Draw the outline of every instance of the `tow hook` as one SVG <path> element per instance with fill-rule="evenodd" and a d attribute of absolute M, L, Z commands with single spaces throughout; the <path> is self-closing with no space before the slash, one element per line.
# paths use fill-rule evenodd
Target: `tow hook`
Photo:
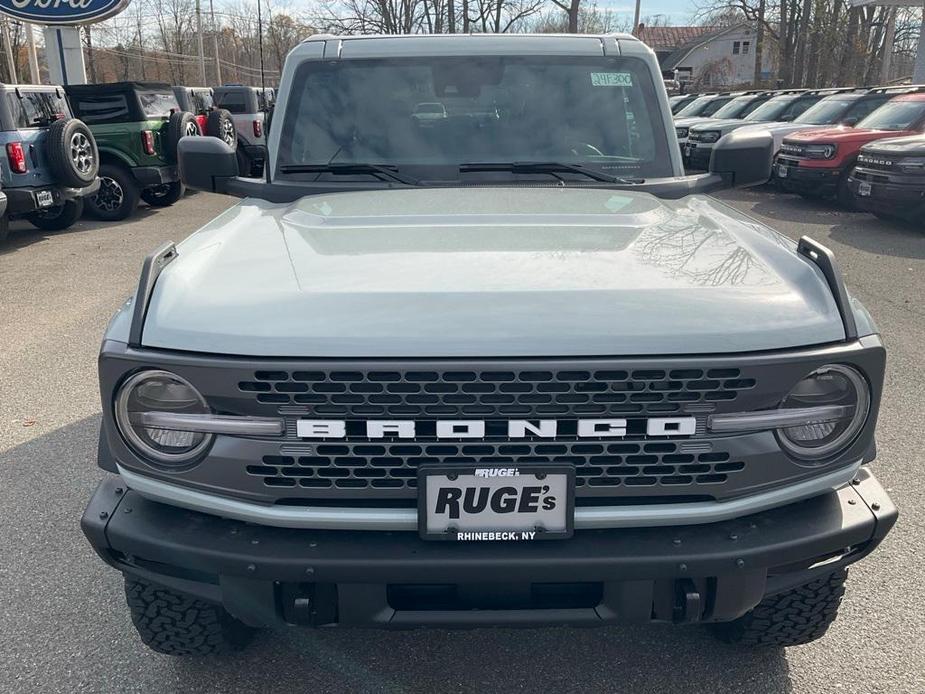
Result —
<path fill-rule="evenodd" d="M 703 600 L 701 594 L 694 583 L 690 578 L 684 578 L 676 581 L 676 592 L 674 612 L 674 623 L 687 623 L 700 621 L 703 608 Z"/>

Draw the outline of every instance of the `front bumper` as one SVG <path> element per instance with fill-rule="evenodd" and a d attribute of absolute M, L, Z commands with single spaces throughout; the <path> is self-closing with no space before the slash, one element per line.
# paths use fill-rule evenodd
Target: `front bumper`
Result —
<path fill-rule="evenodd" d="M 774 161 L 773 176 L 783 190 L 795 193 L 808 193 L 822 196 L 835 195 L 837 188 L 838 182 L 846 170 L 842 168 L 817 168 L 800 166 L 798 160 L 780 157 Z"/>
<path fill-rule="evenodd" d="M 890 181 L 886 175 L 868 174 L 862 171 L 857 171 L 847 178 L 847 185 L 852 194 L 857 209 L 906 217 L 913 220 L 921 220 L 925 215 L 925 179 L 912 183 L 899 183 Z"/>
<path fill-rule="evenodd" d="M 90 195 L 96 192 L 99 187 L 99 181 L 97 177 L 91 184 L 85 187 L 77 188 L 57 186 L 35 186 L 8 188 L 4 190 L 7 197 L 7 210 L 10 216 L 15 216 L 27 214 L 40 210 L 58 206 L 69 200 Z M 53 201 L 51 205 L 39 205 L 39 193 L 47 193 L 52 195 Z"/>
<path fill-rule="evenodd" d="M 424 542 L 416 533 L 294 529 L 252 525 L 146 500 L 113 475 L 99 485 L 82 519 L 82 530 L 103 560 L 123 572 L 223 605 L 231 613 L 252 627 L 284 624 L 401 627 L 426 625 L 459 626 L 514 624 L 599 624 L 614 621 L 730 621 L 753 607 L 766 595 L 782 591 L 862 558 L 878 544 L 895 522 L 897 511 L 869 469 L 863 467 L 854 481 L 835 491 L 783 507 L 708 525 L 577 531 L 572 539 L 518 544 Z"/>
<path fill-rule="evenodd" d="M 713 147 L 713 143 L 689 142 L 687 144 L 685 164 L 688 168 L 700 170 L 708 170 Z"/>
<path fill-rule="evenodd" d="M 145 187 L 168 184 L 179 180 L 179 174 L 177 165 L 168 165 L 164 166 L 153 166 L 133 167 L 132 172 L 139 184 Z"/>

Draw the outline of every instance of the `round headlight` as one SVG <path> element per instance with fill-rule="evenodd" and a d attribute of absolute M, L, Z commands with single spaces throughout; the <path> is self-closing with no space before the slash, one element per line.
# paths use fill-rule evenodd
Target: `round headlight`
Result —
<path fill-rule="evenodd" d="M 196 459 L 211 443 L 213 435 L 146 426 L 142 425 L 143 413 L 164 412 L 176 414 L 208 414 L 210 411 L 203 396 L 186 380 L 170 372 L 159 370 L 148 370 L 133 375 L 124 382 L 117 394 L 114 410 L 117 425 L 126 442 L 141 456 L 159 464 L 177 466 L 184 465 Z"/>
<path fill-rule="evenodd" d="M 781 409 L 801 409 L 834 406 L 837 415 L 822 417 L 817 421 L 810 420 L 802 425 L 779 429 L 779 438 L 785 449 L 797 458 L 818 460 L 830 457 L 842 451 L 852 443 L 865 424 L 869 412 L 870 396 L 866 379 L 852 367 L 841 365 L 826 365 L 816 370 L 800 381 L 785 398 L 781 405 Z"/>

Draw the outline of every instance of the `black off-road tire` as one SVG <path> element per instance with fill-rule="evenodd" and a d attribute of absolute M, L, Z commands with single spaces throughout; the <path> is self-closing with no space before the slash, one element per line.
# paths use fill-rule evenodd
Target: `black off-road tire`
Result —
<path fill-rule="evenodd" d="M 742 617 L 732 622 L 713 625 L 715 634 L 725 642 L 750 647 L 787 647 L 805 644 L 822 637 L 835 619 L 845 590 L 844 586 L 847 576 L 847 569 L 840 569 L 815 580 L 784 592 L 767 597 L 753 609 Z"/>
<path fill-rule="evenodd" d="M 190 113 L 185 111 L 172 112 L 167 125 L 166 150 L 165 154 L 169 161 L 173 162 L 177 162 L 177 147 L 180 139 L 187 136 L 200 136 L 199 126 L 194 116 Z"/>
<path fill-rule="evenodd" d="M 241 650 L 252 638 L 254 630 L 235 619 L 221 607 L 142 580 L 125 577 L 125 592 L 133 623 L 144 644 L 159 653 L 175 656 L 201 656 L 226 654 Z"/>
<path fill-rule="evenodd" d="M 81 217 L 84 207 L 83 198 L 73 198 L 56 207 L 31 213 L 28 217 L 28 221 L 37 228 L 48 231 L 59 231 L 69 228 Z"/>
<path fill-rule="evenodd" d="M 49 167 L 57 182 L 67 187 L 78 188 L 86 187 L 95 181 L 99 168 L 99 155 L 97 145 L 89 128 L 79 119 L 72 118 L 64 120 L 55 120 L 48 128 L 46 144 Z"/>
<path fill-rule="evenodd" d="M 140 196 L 140 189 L 134 177 L 129 170 L 122 166 L 113 164 L 103 164 L 100 168 L 100 188 L 95 194 L 87 197 L 85 203 L 88 210 L 93 216 L 105 221 L 118 221 L 126 218 L 133 214 L 138 204 Z"/>
<path fill-rule="evenodd" d="M 206 135 L 220 139 L 227 144 L 233 149 L 237 149 L 237 135 L 234 122 L 231 113 L 225 109 L 214 109 L 209 113 L 206 123 Z"/>
<path fill-rule="evenodd" d="M 179 180 L 171 183 L 147 188 L 141 191 L 141 199 L 151 206 L 158 207 L 166 207 L 172 205 L 185 195 L 185 187 Z"/>

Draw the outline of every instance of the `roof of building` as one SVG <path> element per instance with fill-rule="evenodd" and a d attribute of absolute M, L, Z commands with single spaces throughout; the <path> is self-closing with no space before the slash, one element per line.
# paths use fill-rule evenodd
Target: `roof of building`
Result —
<path fill-rule="evenodd" d="M 693 41 L 704 35 L 717 31 L 718 27 L 704 26 L 676 26 L 668 27 L 660 26 L 652 27 L 640 24 L 635 33 L 636 37 L 645 43 L 654 50 L 673 50 Z"/>

